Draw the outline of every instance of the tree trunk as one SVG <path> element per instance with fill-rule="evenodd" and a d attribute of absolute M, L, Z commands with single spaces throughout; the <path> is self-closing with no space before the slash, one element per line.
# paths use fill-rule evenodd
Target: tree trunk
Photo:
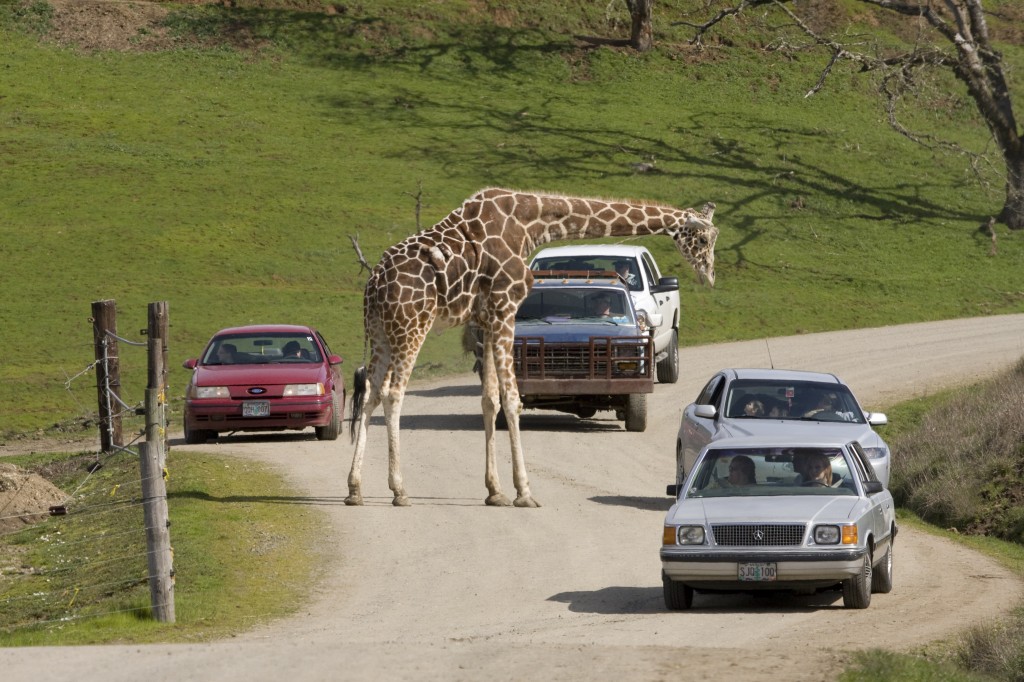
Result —
<path fill-rule="evenodd" d="M 640 52 L 646 52 L 652 49 L 653 45 L 652 14 L 652 8 L 653 0 L 626 0 L 632 22 L 630 42 L 630 46 Z"/>
<path fill-rule="evenodd" d="M 1006 198 L 1003 209 L 998 218 L 999 221 L 1004 223 L 1012 230 L 1024 229 L 1024 153 L 1018 153 L 1014 155 L 1005 154 L 1007 167 Z"/>

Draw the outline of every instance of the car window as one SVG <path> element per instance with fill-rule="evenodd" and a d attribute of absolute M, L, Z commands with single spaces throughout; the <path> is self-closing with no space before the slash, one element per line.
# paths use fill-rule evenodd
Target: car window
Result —
<path fill-rule="evenodd" d="M 322 335 L 318 332 L 316 332 L 316 336 L 325 353 L 328 355 L 332 354 L 328 344 Z"/>
<path fill-rule="evenodd" d="M 724 406 L 725 416 L 738 419 L 751 418 L 809 420 L 866 424 L 863 412 L 848 387 L 842 384 L 800 381 L 738 379 L 730 383 Z"/>
<path fill-rule="evenodd" d="M 722 375 L 715 375 L 704 387 L 695 402 L 696 404 L 707 405 L 717 404 L 718 399 L 720 396 L 724 378 Z"/>
<path fill-rule="evenodd" d="M 609 321 L 618 324 L 636 324 L 625 291 L 620 289 L 585 287 L 561 287 L 557 288 L 534 288 L 519 307 L 516 316 L 516 321 L 538 320 L 553 324 L 575 321 Z M 601 304 L 601 297 L 607 297 L 608 306 L 606 314 Z"/>
<path fill-rule="evenodd" d="M 299 364 L 321 362 L 323 358 L 313 337 L 309 335 L 296 335 L 292 333 L 264 333 L 262 334 L 244 334 L 219 336 L 212 341 L 203 359 L 203 364 Z M 230 348 L 230 353 L 224 351 Z"/>
<path fill-rule="evenodd" d="M 688 479 L 684 493 L 686 497 L 740 497 L 763 496 L 849 496 L 858 494 L 851 478 L 850 465 L 845 449 L 811 447 L 743 448 L 707 448 Z M 813 468 L 808 465 L 813 461 L 824 462 L 828 464 L 823 474 L 821 467 Z M 829 480 L 827 484 L 816 480 L 809 472 L 813 470 Z"/>
<path fill-rule="evenodd" d="M 641 259 L 647 282 L 652 286 L 656 286 L 660 278 L 660 273 L 657 268 L 657 266 L 649 254 L 643 253 Z"/>
<path fill-rule="evenodd" d="M 878 481 L 877 475 L 870 461 L 870 458 L 864 450 L 860 443 L 853 441 L 850 446 L 854 453 L 855 457 L 855 464 L 857 465 L 861 482 L 872 481 Z"/>

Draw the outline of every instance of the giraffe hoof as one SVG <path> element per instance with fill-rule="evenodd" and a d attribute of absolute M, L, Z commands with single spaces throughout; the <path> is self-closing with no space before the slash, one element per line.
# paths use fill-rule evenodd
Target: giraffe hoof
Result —
<path fill-rule="evenodd" d="M 345 498 L 344 503 L 348 506 L 363 506 L 363 499 L 361 494 L 351 494 Z"/>
<path fill-rule="evenodd" d="M 406 495 L 396 495 L 393 500 L 393 506 L 400 507 L 408 507 L 412 505 L 409 499 Z"/>
<path fill-rule="evenodd" d="M 501 493 L 497 493 L 489 496 L 485 499 L 485 504 L 488 506 L 494 506 L 505 507 L 512 506 L 512 502 L 508 497 Z"/>
<path fill-rule="evenodd" d="M 539 503 L 532 498 L 533 497 L 528 495 L 519 497 L 513 502 L 514 506 L 522 508 L 537 508 L 541 507 L 540 503 Z"/>

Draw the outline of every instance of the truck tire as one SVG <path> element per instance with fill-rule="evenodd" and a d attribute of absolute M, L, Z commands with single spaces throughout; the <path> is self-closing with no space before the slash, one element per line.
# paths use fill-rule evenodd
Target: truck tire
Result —
<path fill-rule="evenodd" d="M 678 330 L 674 329 L 672 335 L 670 346 L 667 350 L 667 356 L 661 361 L 657 363 L 657 378 L 660 383 L 673 384 L 677 382 L 679 377 L 679 347 Z"/>
<path fill-rule="evenodd" d="M 642 432 L 646 430 L 647 422 L 647 394 L 630 394 L 627 400 L 627 404 L 625 412 L 625 427 L 628 432 Z"/>

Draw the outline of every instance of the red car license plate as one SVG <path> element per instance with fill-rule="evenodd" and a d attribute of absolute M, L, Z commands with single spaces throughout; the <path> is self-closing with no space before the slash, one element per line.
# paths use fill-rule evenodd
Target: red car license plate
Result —
<path fill-rule="evenodd" d="M 243 417 L 265 417 L 270 415 L 270 405 L 269 401 L 247 401 L 242 403 L 242 411 Z"/>
<path fill-rule="evenodd" d="M 775 563 L 740 563 L 738 566 L 738 581 L 772 581 L 776 580 L 777 571 Z"/>

